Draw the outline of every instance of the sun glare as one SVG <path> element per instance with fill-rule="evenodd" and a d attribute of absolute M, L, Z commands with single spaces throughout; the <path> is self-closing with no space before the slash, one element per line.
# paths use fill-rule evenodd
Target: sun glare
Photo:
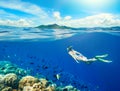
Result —
<path fill-rule="evenodd" d="M 96 9 L 104 8 L 109 6 L 111 4 L 110 0 L 81 0 L 81 4 L 85 7 Z"/>
<path fill-rule="evenodd" d="M 73 2 L 77 4 L 75 5 L 82 7 L 83 9 L 94 10 L 103 10 L 110 7 L 114 2 L 114 0 L 74 0 Z"/>

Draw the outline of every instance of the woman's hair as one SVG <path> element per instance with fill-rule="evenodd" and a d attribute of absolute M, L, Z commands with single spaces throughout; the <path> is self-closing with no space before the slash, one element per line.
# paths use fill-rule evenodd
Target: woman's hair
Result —
<path fill-rule="evenodd" d="M 73 49 L 72 46 L 69 46 L 67 49 L 67 51 L 71 51 Z"/>

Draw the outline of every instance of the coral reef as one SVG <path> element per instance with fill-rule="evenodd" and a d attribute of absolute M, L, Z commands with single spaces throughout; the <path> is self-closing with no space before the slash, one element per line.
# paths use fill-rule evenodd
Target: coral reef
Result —
<path fill-rule="evenodd" d="M 11 87 L 6 87 L 1 90 L 2 91 L 13 91 Z"/>
<path fill-rule="evenodd" d="M 27 71 L 23 70 L 24 69 L 19 68 L 15 65 L 9 62 L 5 61 L 1 62 L 3 61 L 0 61 L 0 91 L 90 91 L 87 89 L 81 90 L 81 89 L 79 90 L 73 86 L 71 85 L 64 86 L 62 85 L 57 85 L 57 84 L 52 82 L 52 81 L 42 77 L 35 77 L 27 74 Z M 58 81 L 60 81 L 59 79 Z"/>
<path fill-rule="evenodd" d="M 26 87 L 32 86 L 34 86 L 32 85 L 39 82 L 39 79 L 31 76 L 26 76 L 22 78 L 19 82 L 19 91 L 21 91 L 26 88 L 23 87 L 25 87 L 28 86 Z"/>
<path fill-rule="evenodd" d="M 19 81 L 17 75 L 13 73 L 8 73 L 10 74 L 6 74 L 3 79 L 5 85 L 6 85 L 13 88 L 14 89 L 16 89 L 18 87 L 18 83 Z"/>
<path fill-rule="evenodd" d="M 82 90 L 77 90 L 79 89 L 72 87 L 74 86 L 69 85 L 68 86 L 62 87 L 57 87 L 55 91 L 80 91 Z M 83 90 L 86 91 L 88 90 Z"/>
<path fill-rule="evenodd" d="M 4 75 L 2 78 L 2 80 L 0 80 L 1 81 L 0 84 L 0 91 L 80 91 L 78 90 L 72 86 L 68 86 L 62 87 L 57 86 L 56 84 L 49 81 L 44 78 L 41 78 L 39 79 L 32 76 L 26 76 L 19 80 L 16 74 L 12 73 L 11 73 Z"/>
<path fill-rule="evenodd" d="M 0 74 L 4 74 L 3 75 L 10 73 L 15 73 L 17 76 L 22 77 L 28 74 L 29 73 L 25 70 L 20 68 L 8 61 L 0 61 Z"/>
<path fill-rule="evenodd" d="M 56 86 L 54 84 L 50 84 L 48 85 L 49 80 L 48 82 L 47 80 L 42 78 L 40 79 L 30 76 L 26 76 L 22 78 L 19 82 L 19 84 L 18 91 L 28 91 L 26 90 L 33 91 L 55 91 Z"/>
<path fill-rule="evenodd" d="M 0 91 L 13 91 L 13 89 L 17 89 L 18 87 L 18 83 L 19 81 L 17 75 L 13 73 L 8 73 L 10 74 L 2 75 L 1 74 L 0 83 Z"/>

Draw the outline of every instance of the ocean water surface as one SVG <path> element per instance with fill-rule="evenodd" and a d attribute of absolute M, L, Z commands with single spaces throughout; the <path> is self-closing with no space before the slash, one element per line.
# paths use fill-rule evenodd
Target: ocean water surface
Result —
<path fill-rule="evenodd" d="M 120 35 L 119 31 L 100 30 L 90 31 L 79 30 L 61 29 L 47 29 L 43 30 L 35 28 L 27 28 L 9 27 L 4 26 L 0 27 L 0 61 L 9 61 L 15 64 L 24 69 L 29 70 L 30 70 L 30 74 L 35 76 L 41 74 L 47 78 L 60 85 L 72 85 L 79 89 L 86 88 L 91 89 L 89 90 L 80 90 L 83 91 L 119 91 L 120 87 L 119 85 L 120 79 L 119 80 L 120 74 L 120 65 L 119 67 L 120 61 L 120 38 L 119 34 Z M 84 55 L 89 58 L 91 58 L 97 55 L 105 54 L 109 54 L 110 55 L 106 58 L 113 61 L 111 63 L 95 62 L 89 65 L 81 62 L 80 64 L 76 63 L 74 59 L 68 54 L 66 48 L 72 45 L 74 49 L 80 52 Z M 55 77 L 56 74 L 60 74 L 60 78 L 58 81 Z"/>

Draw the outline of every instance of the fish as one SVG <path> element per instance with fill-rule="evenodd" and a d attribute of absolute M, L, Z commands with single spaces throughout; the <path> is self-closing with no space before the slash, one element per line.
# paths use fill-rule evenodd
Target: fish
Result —
<path fill-rule="evenodd" d="M 35 62 L 30 62 L 31 65 L 35 64 L 33 63 Z"/>
<path fill-rule="evenodd" d="M 56 79 L 59 80 L 61 76 L 60 76 L 59 72 L 57 75 L 56 73 Z"/>

